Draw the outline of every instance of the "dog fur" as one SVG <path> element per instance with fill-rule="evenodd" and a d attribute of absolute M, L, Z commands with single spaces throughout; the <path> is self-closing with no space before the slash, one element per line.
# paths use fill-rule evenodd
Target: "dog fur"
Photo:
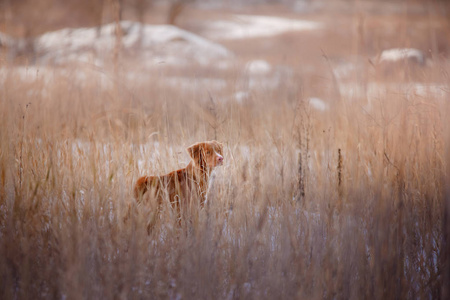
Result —
<path fill-rule="evenodd" d="M 215 140 L 206 142 L 196 143 L 186 149 L 192 160 L 185 168 L 174 171 L 165 175 L 147 176 L 140 177 L 137 181 L 134 188 L 134 196 L 139 203 L 155 199 L 159 209 L 165 199 L 167 199 L 173 208 L 177 210 L 179 219 L 182 208 L 192 203 L 192 201 L 199 201 L 201 207 L 203 207 L 206 200 L 206 196 L 210 174 L 214 168 L 223 164 L 223 145 Z"/>

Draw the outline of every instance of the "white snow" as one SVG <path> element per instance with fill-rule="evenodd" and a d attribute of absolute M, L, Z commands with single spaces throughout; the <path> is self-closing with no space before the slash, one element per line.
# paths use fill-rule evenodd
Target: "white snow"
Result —
<path fill-rule="evenodd" d="M 381 54 L 379 60 L 379 62 L 394 62 L 408 59 L 409 60 L 414 60 L 418 63 L 420 64 L 424 64 L 425 62 L 425 56 L 422 51 L 412 48 L 393 48 L 395 49 L 384 50 Z"/>
<path fill-rule="evenodd" d="M 339 64 L 333 68 L 333 72 L 336 77 L 336 78 L 341 79 L 348 78 L 353 75 L 355 74 L 358 69 L 356 65 L 352 63 L 341 63 Z"/>
<path fill-rule="evenodd" d="M 208 28 L 205 35 L 212 39 L 242 39 L 272 36 L 291 31 L 305 31 L 318 29 L 322 26 L 316 22 L 301 20 L 297 20 L 285 18 L 266 16 L 242 15 L 234 15 L 233 20 L 224 20 L 214 21 L 207 24 Z"/>
<path fill-rule="evenodd" d="M 27 46 L 27 42 L 26 39 L 22 38 L 14 38 L 2 32 L 0 32 L 0 48 L 4 47 L 9 48 L 9 51 L 16 52 L 20 52 L 25 50 Z"/>
<path fill-rule="evenodd" d="M 186 65 L 193 62 L 204 65 L 216 60 L 232 57 L 232 53 L 222 46 L 189 32 L 170 25 L 149 25 L 123 20 L 120 24 L 123 33 L 121 37 L 121 50 L 141 60 L 143 65 L 152 66 L 159 64 L 179 65 Z M 46 62 L 50 61 L 58 63 L 62 63 L 75 61 L 88 62 L 101 66 L 105 56 L 112 56 L 116 48 L 117 38 L 116 32 L 117 24 L 113 23 L 99 27 L 72 29 L 64 29 L 47 33 L 37 38 L 35 45 L 38 52 L 43 54 L 41 61 Z"/>
<path fill-rule="evenodd" d="M 310 97 L 308 101 L 310 106 L 315 109 L 321 111 L 325 111 L 329 109 L 329 106 L 326 102 L 319 98 L 314 97 Z"/>
<path fill-rule="evenodd" d="M 263 60 L 252 60 L 246 64 L 246 69 L 250 74 L 255 75 L 266 75 L 271 72 L 272 68 L 272 67 L 267 61 Z"/>
<path fill-rule="evenodd" d="M 237 103 L 241 103 L 241 104 L 247 99 L 250 97 L 250 93 L 246 91 L 239 91 L 235 93 L 234 92 L 233 98 Z"/>
<path fill-rule="evenodd" d="M 0 67 L 0 84 L 4 84 L 7 78 L 13 78 L 24 83 L 29 83 L 39 81 L 43 83 L 38 89 L 40 90 L 45 89 L 57 78 L 62 78 L 67 79 L 74 83 L 79 84 L 95 80 L 99 82 L 103 88 L 110 88 L 113 82 L 106 72 L 99 72 L 94 69 L 86 68 L 81 68 L 76 70 L 64 68 L 55 68 L 47 66 L 15 66 L 13 67 Z"/>
<path fill-rule="evenodd" d="M 349 100 L 361 98 L 365 98 L 369 103 L 377 99 L 382 99 L 388 96 L 393 95 L 397 96 L 402 94 L 405 98 L 410 99 L 419 97 L 431 97 L 438 101 L 445 101 L 450 93 L 450 91 L 446 85 L 433 83 L 409 83 L 405 84 L 399 83 L 386 83 L 388 84 L 372 82 L 368 84 L 365 89 L 360 85 L 350 82 L 352 83 L 341 83 L 339 86 L 341 95 L 344 99 Z M 365 109 L 370 109 L 370 107 L 365 107 Z"/>
<path fill-rule="evenodd" d="M 4 78 L 8 77 L 9 76 L 14 76 L 18 77 L 21 81 L 28 81 L 26 82 L 37 80 L 42 73 L 42 71 L 40 68 L 33 66 L 28 66 L 26 67 L 20 66 L 12 68 L 6 68 L 4 67 L 0 68 L 0 82 L 3 82 Z"/>
<path fill-rule="evenodd" d="M 410 86 L 406 88 L 406 95 L 409 97 L 413 96 L 424 97 L 432 97 L 436 99 L 440 99 L 444 100 L 448 97 L 450 93 L 450 89 L 445 85 L 435 84 L 415 83 Z"/>
<path fill-rule="evenodd" d="M 164 83 L 169 86 L 173 88 L 178 88 L 180 89 L 196 91 L 201 90 L 221 90 L 227 87 L 227 83 L 224 79 L 216 78 L 198 78 L 176 77 L 168 77 L 170 78 L 165 78 Z"/>

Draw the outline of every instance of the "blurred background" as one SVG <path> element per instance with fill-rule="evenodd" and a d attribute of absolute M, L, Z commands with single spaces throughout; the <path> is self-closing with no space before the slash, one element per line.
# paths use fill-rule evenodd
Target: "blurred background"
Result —
<path fill-rule="evenodd" d="M 450 32 L 449 1 L 382 0 L 186 1 L 102 0 L 0 0 L 0 299 L 128 299 L 132 298 L 159 299 L 448 299 L 450 276 L 450 167 L 450 100 Z M 195 142 L 216 139 L 224 143 L 225 164 L 213 173 L 206 209 L 199 210 L 180 228 L 169 208 L 164 211 L 156 228 L 150 235 L 145 227 L 154 212 L 151 208 L 137 205 L 131 192 L 136 179 L 143 175 L 163 174 L 185 166 L 190 160 L 184 149 Z"/>
<path fill-rule="evenodd" d="M 0 4 L 0 61 L 1 65 L 77 67 L 79 74 L 99 69 L 131 78 L 133 82 L 148 82 L 150 73 L 164 75 L 164 82 L 169 86 L 176 84 L 189 87 L 193 83 L 185 78 L 196 76 L 203 93 L 214 92 L 217 97 L 244 99 L 251 93 L 251 87 L 275 88 L 294 77 L 308 87 L 305 97 L 314 97 L 316 102 L 341 96 L 370 99 L 377 88 L 366 81 L 376 77 L 378 81 L 410 78 L 421 81 L 437 80 L 431 65 L 448 64 L 449 32 L 448 1 L 352 1 L 330 0 L 266 1 L 193 1 L 107 0 L 102 1 L 2 0 Z M 224 81 L 238 74 L 245 74 L 244 79 L 231 95 Z"/>
<path fill-rule="evenodd" d="M 41 74 L 45 74 L 45 67 L 55 66 L 76 71 L 78 80 L 92 76 L 85 74 L 99 71 L 122 76 L 132 81 L 135 85 L 157 80 L 168 87 L 192 88 L 192 76 L 196 77 L 195 91 L 207 99 L 210 92 L 216 97 L 241 101 L 249 98 L 255 88 L 274 89 L 289 81 L 295 81 L 302 86 L 303 97 L 323 108 L 331 101 L 342 96 L 370 101 L 381 87 L 378 83 L 393 80 L 440 81 L 432 65 L 447 65 L 450 39 L 448 1 L 351 1 L 329 0 L 241 1 L 193 1 L 107 0 L 102 1 L 2 0 L 0 20 L 0 62 L 2 66 L 12 65 L 41 67 Z M 239 77 L 230 91 L 228 79 Z M 144 100 L 135 93 L 137 101 Z"/>

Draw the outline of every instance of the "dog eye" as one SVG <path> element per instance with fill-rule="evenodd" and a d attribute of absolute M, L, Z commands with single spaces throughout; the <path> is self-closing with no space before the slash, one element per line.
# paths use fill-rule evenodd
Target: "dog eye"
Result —
<path fill-rule="evenodd" d="M 207 155 L 211 154 L 211 153 L 208 149 L 206 152 Z"/>

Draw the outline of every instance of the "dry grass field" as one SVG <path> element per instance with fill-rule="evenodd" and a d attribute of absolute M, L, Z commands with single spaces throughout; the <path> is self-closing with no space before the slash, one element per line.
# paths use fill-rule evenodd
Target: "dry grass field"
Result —
<path fill-rule="evenodd" d="M 445 9 L 417 14 L 380 15 L 376 12 L 323 12 L 296 16 L 294 12 L 262 6 L 251 11 L 314 21 L 327 20 L 319 32 L 287 33 L 268 38 L 218 41 L 234 52 L 235 60 L 229 69 L 218 69 L 210 65 L 178 68 L 160 65 L 139 78 L 128 75 L 136 62 L 115 56 L 119 66 L 101 69 L 78 65 L 53 66 L 34 64 L 29 60 L 8 61 L 6 50 L 0 61 L 0 299 L 436 299 L 449 297 L 450 263 L 450 135 L 449 26 Z M 180 229 L 170 208 L 165 206 L 154 230 L 147 234 L 147 222 L 155 216 L 151 206 L 136 205 L 132 195 L 133 184 L 142 174 L 160 174 L 185 166 L 190 159 L 184 149 L 195 142 L 216 139 L 224 143 L 225 164 L 215 171 L 204 210 L 197 208 Z M 383 48 L 412 47 L 426 51 L 428 64 L 417 67 L 402 61 L 386 69 L 371 62 Z M 274 85 L 243 67 L 251 59 L 263 59 L 280 70 Z M 188 16 L 202 15 L 202 9 L 193 7 L 180 16 L 180 26 L 201 33 L 203 29 Z M 343 60 L 353 64 L 349 74 L 339 77 Z M 209 17 L 229 14 L 225 11 L 214 10 Z M 322 107 L 313 106 L 314 98 L 324 102 Z M 383 26 L 395 30 L 384 35 Z M 130 206 L 130 218 L 124 219 Z"/>

